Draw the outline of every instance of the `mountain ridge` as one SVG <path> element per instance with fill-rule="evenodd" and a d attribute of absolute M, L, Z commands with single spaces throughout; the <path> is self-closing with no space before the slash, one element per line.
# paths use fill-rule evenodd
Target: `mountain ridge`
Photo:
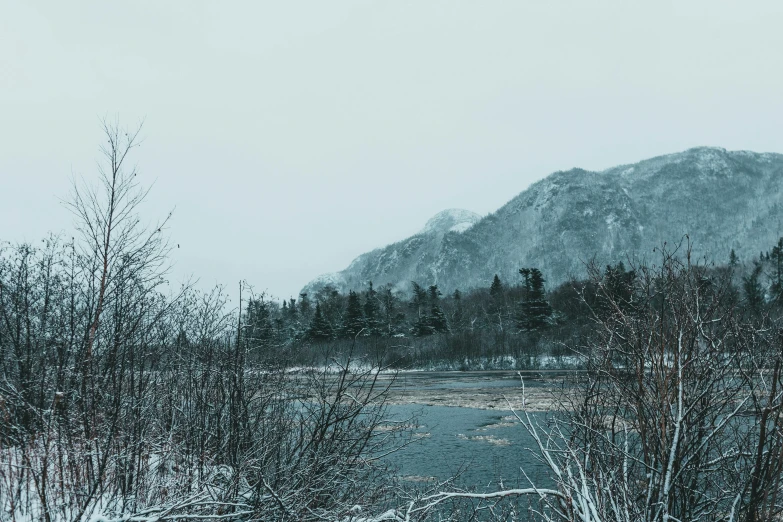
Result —
<path fill-rule="evenodd" d="M 507 283 L 516 282 L 518 267 L 537 266 L 544 272 L 550 287 L 573 277 L 585 277 L 585 262 L 592 259 L 602 264 L 633 258 L 644 258 L 664 242 L 675 243 L 688 235 L 694 246 L 694 256 L 725 262 L 732 248 L 749 256 L 772 246 L 781 234 L 781 203 L 783 199 L 783 154 L 730 151 L 717 147 L 699 147 L 597 171 L 574 168 L 553 173 L 526 188 L 494 212 L 458 230 L 445 229 L 448 219 L 433 233 L 427 233 L 427 226 L 418 234 L 360 255 L 344 270 L 314 279 L 302 291 L 310 293 L 329 283 L 341 291 L 361 288 L 370 280 L 378 286 L 389 283 L 402 290 L 413 280 L 425 285 L 438 284 L 443 292 L 489 285 L 495 272 Z"/>

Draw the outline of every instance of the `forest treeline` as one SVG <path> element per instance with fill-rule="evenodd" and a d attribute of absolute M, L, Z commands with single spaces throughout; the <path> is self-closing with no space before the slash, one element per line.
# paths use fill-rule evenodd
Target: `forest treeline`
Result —
<path fill-rule="evenodd" d="M 297 353 L 290 361 L 306 362 L 321 346 L 354 343 L 367 353 L 386 355 L 387 362 L 397 368 L 446 369 L 500 369 L 571 368 L 582 363 L 568 347 L 581 345 L 594 326 L 595 316 L 607 313 L 606 296 L 631 302 L 629 291 L 636 279 L 638 267 L 632 258 L 602 267 L 586 263 L 587 279 L 566 281 L 551 289 L 546 286 L 545 267 L 520 268 L 518 279 L 503 282 L 496 273 L 487 287 L 460 290 L 444 295 L 436 285 L 414 281 L 401 285 L 387 284 L 377 289 L 370 280 L 364 287 L 342 294 L 331 285 L 324 285 L 312 295 L 303 292 L 296 298 L 280 301 L 257 295 L 249 299 L 244 317 L 250 345 L 260 353 Z M 744 263 L 733 249 L 726 254 L 724 265 L 701 263 L 705 278 L 729 275 L 733 303 L 745 313 L 756 316 L 780 308 L 783 303 L 783 242 L 783 237 L 766 252 L 748 256 Z"/>

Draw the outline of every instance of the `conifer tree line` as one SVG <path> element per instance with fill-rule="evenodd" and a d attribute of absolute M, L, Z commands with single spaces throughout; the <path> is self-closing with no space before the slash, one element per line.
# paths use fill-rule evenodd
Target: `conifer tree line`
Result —
<path fill-rule="evenodd" d="M 496 274 L 489 290 L 489 301 L 484 290 L 475 290 L 465 295 L 457 289 L 450 296 L 443 296 L 437 285 L 423 286 L 414 281 L 410 282 L 410 294 L 396 290 L 389 284 L 377 291 L 370 280 L 364 290 L 350 290 L 346 296 L 341 294 L 333 287 L 328 285 L 316 292 L 314 307 L 308 293 L 301 293 L 298 298 L 275 301 L 262 296 L 250 300 L 246 314 L 246 318 L 259 347 L 286 344 L 302 341 L 325 341 L 363 337 L 421 337 L 495 326 L 521 332 L 540 331 L 553 324 L 553 311 L 547 299 L 543 274 L 537 268 L 519 269 L 524 278 L 524 285 L 505 287 Z M 476 316 L 467 322 L 468 310 L 482 317 L 477 327 Z"/>
<path fill-rule="evenodd" d="M 619 304 L 632 302 L 629 290 L 636 277 L 636 270 L 619 261 L 599 269 L 602 289 L 592 280 L 572 280 L 548 289 L 544 271 L 536 267 L 519 268 L 516 280 L 504 282 L 496 273 L 489 279 L 486 287 L 455 291 L 445 296 L 435 283 L 427 285 L 414 281 L 401 285 L 386 284 L 378 289 L 370 280 L 364 286 L 342 294 L 329 284 L 310 295 L 306 294 L 280 301 L 261 296 L 250 300 L 246 314 L 246 322 L 253 333 L 254 346 L 259 350 L 347 341 L 375 344 L 391 339 L 406 343 L 411 349 L 437 345 L 440 358 L 461 358 L 466 353 L 500 355 L 517 353 L 523 344 L 528 352 L 534 344 L 539 355 L 563 354 L 563 342 L 570 338 L 579 338 L 588 327 L 592 313 L 605 307 L 597 296 L 602 291 L 608 292 Z M 726 265 L 711 265 L 709 271 L 731 270 L 737 305 L 756 315 L 783 302 L 783 237 L 769 250 L 743 263 L 734 249 L 728 253 Z"/>

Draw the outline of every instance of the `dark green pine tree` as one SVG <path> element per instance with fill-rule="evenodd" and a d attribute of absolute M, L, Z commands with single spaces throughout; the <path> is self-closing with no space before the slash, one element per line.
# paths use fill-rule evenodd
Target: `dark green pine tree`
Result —
<path fill-rule="evenodd" d="M 455 332 L 462 332 L 465 328 L 465 314 L 462 302 L 462 296 L 460 291 L 457 289 L 453 292 L 452 298 L 454 303 L 454 307 L 451 320 L 451 330 Z"/>
<path fill-rule="evenodd" d="M 411 303 L 411 305 L 418 317 L 426 315 L 427 295 L 427 291 L 414 281 L 411 282 L 413 293 L 413 297 Z"/>
<path fill-rule="evenodd" d="M 381 335 L 383 328 L 383 323 L 381 317 L 380 307 L 378 293 L 374 290 L 372 282 L 370 280 L 368 290 L 365 296 L 364 311 L 364 317 L 368 335 L 375 336 Z"/>
<path fill-rule="evenodd" d="M 354 338 L 365 329 L 365 322 L 359 297 L 357 293 L 351 290 L 349 293 L 341 331 L 342 336 L 346 338 Z"/>
<path fill-rule="evenodd" d="M 323 316 L 332 326 L 333 330 L 336 330 L 341 321 L 342 312 L 344 308 L 344 304 L 345 298 L 331 285 L 327 285 L 316 292 L 315 300 L 320 303 Z"/>
<path fill-rule="evenodd" d="M 285 326 L 284 322 L 282 318 L 282 314 L 278 314 L 274 320 L 275 330 L 275 338 L 278 343 L 284 344 L 287 340 L 285 333 Z"/>
<path fill-rule="evenodd" d="M 620 262 L 615 265 L 607 265 L 604 277 L 604 293 L 602 301 L 602 312 L 606 314 L 614 313 L 616 305 L 622 312 L 631 309 L 633 302 L 633 290 L 636 273 L 632 270 L 626 270 L 623 263 Z"/>
<path fill-rule="evenodd" d="M 298 316 L 297 304 L 295 298 L 290 298 L 286 310 L 286 316 L 284 320 L 286 324 L 286 334 L 288 341 L 291 341 L 301 337 L 304 332 Z"/>
<path fill-rule="evenodd" d="M 496 273 L 490 288 L 490 302 L 488 308 L 488 321 L 492 326 L 501 330 L 503 330 L 504 318 L 507 314 L 504 289 L 501 281 L 498 275 Z"/>
<path fill-rule="evenodd" d="M 315 311 L 307 333 L 308 338 L 315 341 L 327 341 L 333 339 L 333 333 L 332 328 L 328 320 L 324 316 L 320 307 L 320 303 L 316 303 Z"/>
<path fill-rule="evenodd" d="M 523 268 L 518 271 L 525 278 L 525 290 L 524 295 L 520 304 L 520 310 L 518 316 L 518 325 L 521 330 L 526 331 L 535 331 L 540 330 L 546 327 L 552 314 L 552 309 L 546 299 L 544 284 L 545 280 L 541 272 L 536 268 Z"/>
<path fill-rule="evenodd" d="M 272 343 L 274 335 L 274 329 L 272 323 L 269 305 L 270 304 L 262 299 L 250 299 L 247 305 L 247 309 L 245 317 L 244 337 L 251 349 L 261 349 L 268 348 Z"/>
<path fill-rule="evenodd" d="M 729 264 L 732 268 L 738 264 L 738 258 L 736 254 L 734 249 L 732 248 L 730 252 L 729 260 Z"/>
<path fill-rule="evenodd" d="M 441 293 L 436 285 L 431 285 L 429 289 L 430 313 L 428 319 L 429 325 L 433 333 L 444 333 L 449 331 L 449 327 L 445 314 L 440 306 L 439 300 Z"/>
<path fill-rule="evenodd" d="M 412 334 L 417 337 L 421 337 L 431 335 L 435 332 L 434 331 L 430 323 L 430 319 L 429 315 L 424 314 L 416 318 L 411 329 Z"/>
<path fill-rule="evenodd" d="M 298 308 L 303 320 L 308 319 L 312 311 L 311 308 L 311 303 L 307 293 L 299 293 L 299 304 Z"/>
<path fill-rule="evenodd" d="M 490 296 L 493 300 L 497 301 L 503 298 L 503 286 L 497 274 L 495 274 L 493 281 L 490 287 Z"/>
<path fill-rule="evenodd" d="M 427 303 L 427 291 L 416 282 L 412 281 L 413 298 L 410 304 L 414 311 L 414 317 L 411 332 L 414 336 L 420 337 L 422 336 L 431 335 L 433 331 L 430 325 Z"/>
<path fill-rule="evenodd" d="M 745 300 L 747 307 L 747 309 L 756 314 L 761 312 L 764 302 L 764 298 L 762 286 L 760 282 L 760 277 L 762 269 L 761 263 L 756 263 L 752 272 L 747 276 L 743 278 L 743 287 L 745 294 Z"/>
<path fill-rule="evenodd" d="M 400 308 L 400 300 L 394 293 L 390 285 L 386 285 L 380 292 L 381 316 L 382 330 L 382 335 L 389 337 L 401 334 L 404 330 L 405 314 Z"/>
<path fill-rule="evenodd" d="M 774 247 L 770 255 L 770 259 L 773 263 L 774 270 L 773 279 L 770 290 L 772 301 L 777 304 L 783 304 L 783 236 Z"/>

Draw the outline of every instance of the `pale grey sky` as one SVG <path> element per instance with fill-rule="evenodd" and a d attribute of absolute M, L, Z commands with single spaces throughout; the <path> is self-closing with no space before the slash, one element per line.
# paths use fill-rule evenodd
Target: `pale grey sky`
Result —
<path fill-rule="evenodd" d="M 144 143 L 135 156 L 143 183 L 156 182 L 146 212 L 151 219 L 177 207 L 170 231 L 174 243 L 175 279 L 194 273 L 204 284 L 223 283 L 234 287 L 241 277 L 281 298 L 291 296 L 318 274 L 343 269 L 357 254 L 413 234 L 436 212 L 453 206 L 487 214 L 551 171 L 575 167 L 598 169 L 700 145 L 783 153 L 783 2 L 703 1 L 399 1 L 259 2 L 137 1 L 131 2 L 2 0 L 0 12 L 0 240 L 37 240 L 49 231 L 68 231 L 70 218 L 57 199 L 67 194 L 71 175 L 95 176 L 102 116 L 118 117 L 129 127 L 144 118 Z"/>

